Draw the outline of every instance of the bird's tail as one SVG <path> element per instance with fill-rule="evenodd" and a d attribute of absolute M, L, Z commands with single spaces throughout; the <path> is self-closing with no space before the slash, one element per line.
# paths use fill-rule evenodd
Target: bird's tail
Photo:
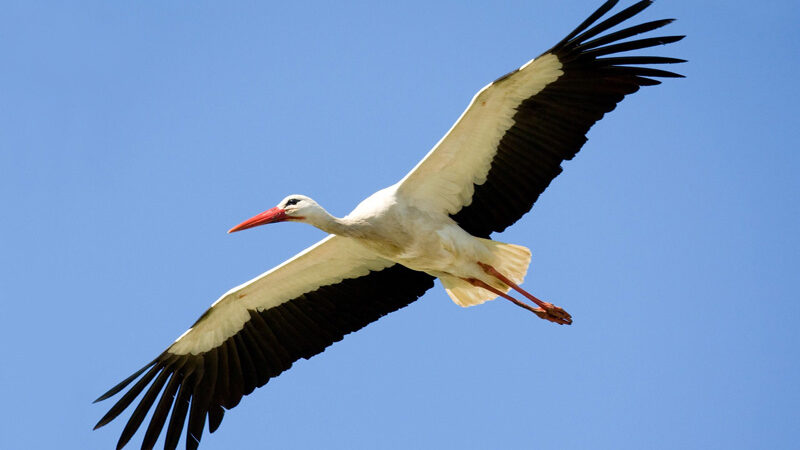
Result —
<path fill-rule="evenodd" d="M 507 277 L 519 286 L 524 280 L 531 258 L 531 253 L 528 248 L 517 245 L 504 243 L 486 239 L 480 239 L 490 250 L 490 260 L 481 262 L 492 266 L 499 272 Z M 455 303 L 463 307 L 473 306 L 493 299 L 497 296 L 488 290 L 473 285 L 459 278 L 458 277 L 439 277 L 448 294 Z M 487 276 L 484 280 L 503 292 L 507 292 L 511 288 Z"/>

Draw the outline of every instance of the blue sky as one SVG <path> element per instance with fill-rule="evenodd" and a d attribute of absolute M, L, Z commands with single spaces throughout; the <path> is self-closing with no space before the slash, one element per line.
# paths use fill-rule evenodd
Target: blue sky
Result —
<path fill-rule="evenodd" d="M 0 218 L 3 362 L 0 449 L 113 449 L 125 420 L 93 432 L 91 428 L 112 403 L 92 405 L 90 401 L 164 350 L 224 291 L 268 269 L 324 236 L 312 227 L 286 223 L 227 236 L 225 230 L 293 193 L 309 194 L 334 214 L 344 215 L 363 197 L 401 178 L 447 130 L 479 88 L 552 46 L 598 6 L 601 0 L 498 2 L 221 3 L 4 2 L 0 25 L 0 193 L 5 214 Z M 800 267 L 799 96 L 800 6 L 796 1 L 662 1 L 647 10 L 642 19 L 679 18 L 666 31 L 689 37 L 655 53 L 691 60 L 677 69 L 688 77 L 643 90 L 625 101 L 590 132 L 588 143 L 521 222 L 494 238 L 531 247 L 534 260 L 524 286 L 570 311 L 574 326 L 557 328 L 501 300 L 466 310 L 453 305 L 439 285 L 418 302 L 353 335 L 259 389 L 228 414 L 219 432 L 205 435 L 201 449 L 260 448 L 446 448 L 487 449 L 794 448 L 800 438 L 799 298 L 796 289 Z"/>

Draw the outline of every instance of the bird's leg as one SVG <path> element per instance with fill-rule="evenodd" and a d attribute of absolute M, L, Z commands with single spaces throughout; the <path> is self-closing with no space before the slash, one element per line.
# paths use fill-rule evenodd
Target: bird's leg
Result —
<path fill-rule="evenodd" d="M 523 289 L 498 271 L 490 265 L 478 262 L 478 265 L 488 274 L 496 278 L 513 289 L 517 291 L 533 302 L 547 313 L 547 317 L 536 314 L 543 318 L 561 324 L 571 324 L 572 320 L 571 315 L 561 308 L 548 302 L 542 301 Z"/>
<path fill-rule="evenodd" d="M 468 282 L 474 286 L 482 288 L 490 291 L 495 294 L 508 300 L 519 306 L 528 310 L 536 314 L 541 318 L 545 318 L 546 312 L 543 308 L 535 308 L 518 300 L 503 292 L 487 284 L 481 280 L 473 278 L 463 279 Z"/>
<path fill-rule="evenodd" d="M 560 324 L 571 324 L 571 319 L 568 321 L 552 315 L 545 309 L 528 305 L 495 288 L 478 279 L 472 278 L 467 279 L 463 279 L 474 286 L 488 290 L 493 293 L 512 302 L 516 305 L 528 310 L 532 312 L 541 318 L 547 320 Z"/>

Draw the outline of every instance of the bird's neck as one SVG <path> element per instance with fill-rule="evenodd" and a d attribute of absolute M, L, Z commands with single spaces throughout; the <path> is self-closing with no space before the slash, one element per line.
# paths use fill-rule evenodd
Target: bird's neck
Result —
<path fill-rule="evenodd" d="M 363 237 L 365 232 L 365 224 L 359 221 L 355 221 L 347 218 L 338 218 L 330 214 L 323 209 L 321 212 L 312 216 L 306 217 L 304 221 L 327 233 L 348 237 Z"/>

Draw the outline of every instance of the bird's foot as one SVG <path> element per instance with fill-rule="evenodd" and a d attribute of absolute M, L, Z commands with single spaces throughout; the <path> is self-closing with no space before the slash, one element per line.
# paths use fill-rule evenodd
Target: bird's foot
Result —
<path fill-rule="evenodd" d="M 543 302 L 543 307 L 533 308 L 532 310 L 539 318 L 553 322 L 562 325 L 572 325 L 572 318 L 570 314 L 563 309 L 547 302 Z"/>

